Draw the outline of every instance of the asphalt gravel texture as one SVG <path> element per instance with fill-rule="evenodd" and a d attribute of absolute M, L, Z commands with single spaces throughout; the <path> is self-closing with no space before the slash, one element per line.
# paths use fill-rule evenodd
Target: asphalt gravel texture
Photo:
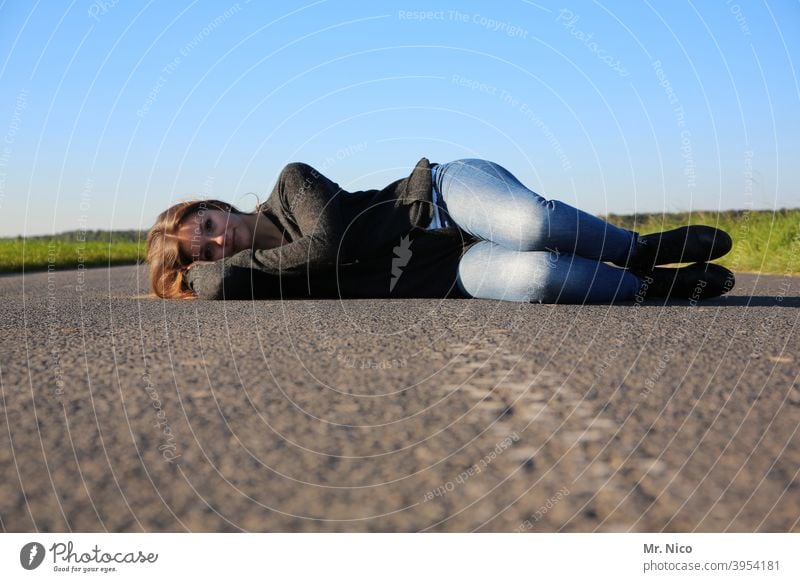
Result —
<path fill-rule="evenodd" d="M 0 434 L 0 525 L 5 532 L 302 532 L 800 532 L 800 333 L 800 278 L 737 273 L 737 285 L 729 296 L 700 302 L 654 300 L 603 305 L 548 305 L 472 299 L 181 301 L 148 298 L 146 265 L 0 276 L 0 385 L 3 408 Z"/>

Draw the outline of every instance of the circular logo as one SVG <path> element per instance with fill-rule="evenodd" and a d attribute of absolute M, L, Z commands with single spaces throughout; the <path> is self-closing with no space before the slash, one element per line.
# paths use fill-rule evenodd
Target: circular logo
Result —
<path fill-rule="evenodd" d="M 23 546 L 20 552 L 20 562 L 23 568 L 27 570 L 32 570 L 38 567 L 44 559 L 45 555 L 45 549 L 43 545 L 37 542 L 30 542 Z"/>

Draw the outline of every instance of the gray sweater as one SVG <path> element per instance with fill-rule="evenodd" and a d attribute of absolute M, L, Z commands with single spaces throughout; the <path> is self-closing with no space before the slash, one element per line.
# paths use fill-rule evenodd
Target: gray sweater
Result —
<path fill-rule="evenodd" d="M 462 255 L 478 239 L 455 226 L 425 231 L 433 216 L 431 163 L 423 156 L 408 177 L 396 180 L 382 189 L 348 192 L 307 164 L 296 162 L 284 166 L 269 198 L 256 209 L 283 230 L 287 244 L 269 249 L 247 249 L 214 263 L 196 264 L 186 275 L 187 284 L 203 299 L 298 298 L 443 297 L 465 297 L 456 284 L 457 267 Z"/>

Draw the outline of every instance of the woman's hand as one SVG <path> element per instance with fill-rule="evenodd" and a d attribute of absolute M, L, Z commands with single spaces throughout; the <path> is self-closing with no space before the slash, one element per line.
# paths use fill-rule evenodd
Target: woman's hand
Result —
<path fill-rule="evenodd" d="M 217 299 L 222 297 L 222 260 L 218 268 L 215 261 L 194 261 L 185 268 L 183 275 L 186 285 L 190 288 L 202 299 Z M 194 268 L 197 265 L 206 265 L 206 267 Z"/>

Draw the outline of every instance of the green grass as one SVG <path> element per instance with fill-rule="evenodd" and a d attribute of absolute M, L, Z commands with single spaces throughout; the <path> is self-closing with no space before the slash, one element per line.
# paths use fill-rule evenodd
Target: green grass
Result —
<path fill-rule="evenodd" d="M 782 209 L 774 211 L 762 210 L 699 211 L 685 213 L 622 215 L 602 216 L 613 224 L 645 234 L 667 230 L 689 224 L 705 224 L 722 228 L 732 236 L 735 245 L 730 253 L 716 262 L 738 272 L 757 272 L 773 274 L 800 274 L 800 209 Z M 133 264 L 144 259 L 146 231 L 116 231 L 112 233 L 105 231 L 71 231 L 51 236 L 0 239 L 0 273 L 21 272 L 23 268 L 23 243 L 24 247 L 24 271 L 47 270 L 49 264 L 60 270 L 96 266 Z"/>
<path fill-rule="evenodd" d="M 121 241 L 112 243 L 96 241 L 66 241 L 46 239 L 23 240 L 17 239 L 0 239 L 0 273 L 14 273 L 23 271 L 23 262 L 25 272 L 47 270 L 49 265 L 58 270 L 75 269 L 85 267 L 130 264 L 135 264 L 138 260 L 143 261 L 145 250 L 145 242 Z"/>
<path fill-rule="evenodd" d="M 721 228 L 730 234 L 733 240 L 733 249 L 726 256 L 714 261 L 736 272 L 759 272 L 767 274 L 800 274 L 800 209 L 782 209 L 778 210 L 733 210 L 714 212 L 697 211 L 690 213 L 623 215 L 610 215 L 602 217 L 613 224 L 645 234 L 657 232 L 691 224 L 704 224 Z"/>

